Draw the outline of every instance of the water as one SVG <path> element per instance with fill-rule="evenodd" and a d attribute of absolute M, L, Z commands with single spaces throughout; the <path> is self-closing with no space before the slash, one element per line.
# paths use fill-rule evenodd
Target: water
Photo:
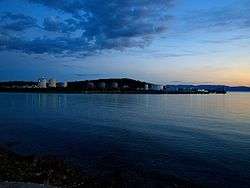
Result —
<path fill-rule="evenodd" d="M 168 175 L 172 175 L 209 187 L 250 187 L 250 93 L 230 93 L 226 95 L 108 95 L 54 94 L 0 93 L 0 143 L 7 145 L 13 150 L 22 154 L 36 154 L 44 155 L 49 154 L 62 156 L 81 165 L 86 172 L 91 173 L 118 170 L 129 173 L 142 172 L 146 174 L 157 174 L 153 177 L 164 177 Z"/>

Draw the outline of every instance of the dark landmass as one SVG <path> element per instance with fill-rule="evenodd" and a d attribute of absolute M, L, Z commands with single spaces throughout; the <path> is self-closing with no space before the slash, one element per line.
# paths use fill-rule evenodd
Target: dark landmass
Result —
<path fill-rule="evenodd" d="M 139 88 L 144 89 L 146 83 L 147 85 L 148 83 L 137 80 L 130 79 L 126 78 L 121 78 L 123 79 L 106 79 L 90 80 L 80 81 L 68 82 L 68 88 L 74 89 L 93 90 L 113 90 L 118 89 L 122 90 L 133 91 L 137 90 Z M 102 85 L 101 87 L 101 83 L 105 83 L 105 89 Z M 117 83 L 117 88 L 114 85 L 113 87 L 113 83 Z M 94 85 L 91 85 L 92 84 Z"/>
<path fill-rule="evenodd" d="M 6 82 L 0 82 L 0 88 L 9 87 L 17 86 L 21 87 L 22 86 L 32 86 L 37 85 L 37 82 L 27 81 L 8 81 Z"/>
<path fill-rule="evenodd" d="M 123 78 L 119 79 L 115 78 L 113 79 L 102 79 L 92 80 L 76 81 L 68 82 L 67 88 L 57 87 L 57 91 L 74 92 L 82 92 L 86 91 L 107 92 L 130 92 L 141 93 L 137 91 L 145 89 L 145 85 L 153 85 L 153 83 L 149 83 L 137 80 L 127 78 Z M 250 91 L 250 87 L 242 86 L 237 86 L 233 87 L 224 85 L 165 85 L 163 89 L 170 88 L 169 93 L 176 93 L 180 92 L 187 93 L 191 91 L 206 90 L 211 93 L 221 91 L 225 91 L 246 92 Z M 9 81 L 5 82 L 0 82 L 0 91 L 6 89 L 33 89 L 37 86 L 38 82 L 30 81 Z M 47 92 L 55 90 L 54 88 L 47 88 Z M 117 83 L 118 87 L 114 89 L 113 83 Z M 105 83 L 104 87 L 100 84 Z M 150 88 L 148 89 L 153 91 Z M 40 88 L 35 88 L 38 89 Z M 163 93 L 165 92 L 160 92 Z"/>
<path fill-rule="evenodd" d="M 225 88 L 227 87 L 223 85 L 166 85 L 167 90 L 172 91 L 180 92 L 183 91 L 194 91 L 206 93 L 207 90 L 207 93 L 225 93 L 227 92 Z"/>
<path fill-rule="evenodd" d="M 192 88 L 198 90 L 204 90 L 202 89 L 209 91 L 214 91 L 223 90 L 227 92 L 250 92 L 250 87 L 242 86 L 235 86 L 235 87 L 223 85 L 167 85 L 170 87 L 182 89 Z"/>
<path fill-rule="evenodd" d="M 194 90 L 190 91 L 183 90 L 167 92 L 168 91 L 147 90 L 149 91 L 141 90 L 94 90 L 96 89 L 83 90 L 73 89 L 75 90 L 64 88 L 18 88 L 0 88 L 0 92 L 7 92 L 26 93 L 58 93 L 81 94 L 79 93 L 86 94 L 209 94 L 213 93 L 220 94 L 224 94 L 227 92 L 208 92 L 198 91 Z"/>
<path fill-rule="evenodd" d="M 226 91 L 233 92 L 250 92 L 250 87 L 242 86 L 232 87 L 226 86 L 225 89 Z"/>
<path fill-rule="evenodd" d="M 99 93 L 116 94 L 114 93 L 121 94 L 208 94 L 213 93 L 224 94 L 228 91 L 231 91 L 229 86 L 219 85 L 166 85 L 164 86 L 151 83 L 147 83 L 142 81 L 125 78 L 120 79 L 101 79 L 95 80 L 75 81 L 67 83 L 67 87 L 63 87 L 60 85 L 52 88 L 48 86 L 47 88 L 38 88 L 38 82 L 13 81 L 11 82 L 0 82 L 0 92 L 28 92 L 51 93 Z M 244 87 L 244 91 L 248 90 Z M 236 88 L 233 89 L 236 90 Z"/>
<path fill-rule="evenodd" d="M 186 180 L 180 179 L 174 176 L 164 176 L 153 172 L 149 173 L 137 172 L 136 171 L 130 172 L 120 170 L 109 173 L 101 173 L 97 176 L 92 176 L 85 174 L 79 169 L 72 167 L 61 159 L 57 158 L 54 156 L 37 157 L 35 156 L 22 156 L 2 148 L 0 148 L 0 182 L 15 182 L 32 183 L 48 185 L 58 187 L 63 187 L 67 188 L 74 187 L 78 188 L 85 187 L 89 188 L 96 187 L 112 188 L 133 187 L 154 187 L 161 188 L 159 187 L 177 188 L 202 187 L 198 185 Z"/>

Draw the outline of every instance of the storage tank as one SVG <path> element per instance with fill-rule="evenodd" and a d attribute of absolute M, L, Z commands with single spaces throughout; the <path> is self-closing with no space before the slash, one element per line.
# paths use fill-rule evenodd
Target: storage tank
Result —
<path fill-rule="evenodd" d="M 67 87 L 67 82 L 59 82 L 56 84 L 58 86 L 56 87 L 65 88 Z"/>
<path fill-rule="evenodd" d="M 90 89 L 91 89 L 95 88 L 95 84 L 92 82 L 88 82 L 87 84 L 87 88 Z"/>
<path fill-rule="evenodd" d="M 47 80 L 45 78 L 41 78 L 39 79 L 38 80 L 38 87 L 41 88 L 47 88 Z"/>
<path fill-rule="evenodd" d="M 116 82 L 112 82 L 111 87 L 114 89 L 118 89 L 118 83 Z"/>
<path fill-rule="evenodd" d="M 56 88 L 56 83 L 57 83 L 55 79 L 50 79 L 48 82 L 48 87 L 52 88 Z"/>
<path fill-rule="evenodd" d="M 68 83 L 69 82 L 65 81 L 63 86 L 66 88 L 67 86 L 68 88 Z"/>

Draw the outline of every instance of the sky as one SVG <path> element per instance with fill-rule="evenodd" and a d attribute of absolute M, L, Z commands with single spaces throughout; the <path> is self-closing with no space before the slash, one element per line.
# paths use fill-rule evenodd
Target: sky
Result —
<path fill-rule="evenodd" d="M 0 0 L 0 81 L 15 80 L 36 80 L 40 77 L 54 78 L 61 81 L 106 78 L 130 78 L 163 84 L 212 84 L 241 85 L 250 86 L 250 0 L 135 0 L 21 0 Z"/>

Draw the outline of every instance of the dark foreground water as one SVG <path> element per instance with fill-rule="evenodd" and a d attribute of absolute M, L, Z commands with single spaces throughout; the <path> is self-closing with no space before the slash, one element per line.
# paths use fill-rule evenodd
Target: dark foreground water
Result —
<path fill-rule="evenodd" d="M 232 93 L 225 95 L 93 95 L 71 94 L 33 94 L 11 93 L 0 93 L 0 143 L 8 146 L 13 150 L 22 154 L 60 155 L 81 165 L 86 172 L 92 174 L 100 174 L 110 172 L 118 172 L 133 175 L 137 173 L 155 180 L 162 179 L 170 175 L 209 187 L 250 187 L 250 93 Z"/>

